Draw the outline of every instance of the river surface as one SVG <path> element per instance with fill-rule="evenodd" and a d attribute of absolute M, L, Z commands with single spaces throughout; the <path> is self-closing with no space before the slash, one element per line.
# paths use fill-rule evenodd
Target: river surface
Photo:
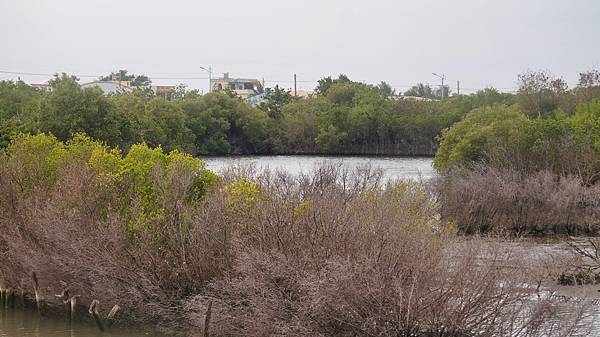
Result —
<path fill-rule="evenodd" d="M 71 323 L 65 319 L 55 318 L 49 318 L 41 317 L 36 311 L 17 309 L 5 309 L 0 306 L 0 337 L 162 337 L 162 335 L 148 332 L 139 332 L 140 329 L 130 330 L 113 328 L 104 332 L 100 332 L 93 322 L 77 322 Z"/>
<path fill-rule="evenodd" d="M 298 175 L 302 173 L 309 173 L 319 166 L 333 164 L 352 170 L 370 165 L 371 169 L 382 169 L 384 179 L 401 179 L 426 180 L 431 178 L 435 174 L 432 164 L 432 158 L 420 157 L 388 157 L 342 156 L 311 156 L 288 155 L 284 156 L 241 156 L 219 157 L 207 157 L 201 159 L 205 160 L 209 169 L 218 172 L 235 165 L 251 165 L 260 170 L 268 169 L 285 171 L 293 175 Z"/>

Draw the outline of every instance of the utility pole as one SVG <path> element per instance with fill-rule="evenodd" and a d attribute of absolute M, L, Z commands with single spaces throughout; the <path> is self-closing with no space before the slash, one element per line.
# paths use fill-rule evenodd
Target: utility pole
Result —
<path fill-rule="evenodd" d="M 461 81 L 457 80 L 457 95 L 460 95 L 460 82 Z"/>
<path fill-rule="evenodd" d="M 212 67 L 210 66 L 207 68 L 201 66 L 200 69 L 207 71 L 208 75 L 209 84 L 208 89 L 208 93 L 211 93 L 212 91 Z"/>
<path fill-rule="evenodd" d="M 297 76 L 298 75 L 294 74 L 294 96 L 297 96 Z"/>
<path fill-rule="evenodd" d="M 444 85 L 444 81 L 445 77 L 446 76 L 442 75 L 441 82 L 441 99 L 443 102 L 444 98 L 445 90 Z"/>
<path fill-rule="evenodd" d="M 441 74 L 441 75 L 435 73 L 431 73 L 435 76 L 441 79 L 441 86 L 440 90 L 441 100 L 444 100 L 444 94 L 445 88 L 444 86 L 445 74 Z"/>

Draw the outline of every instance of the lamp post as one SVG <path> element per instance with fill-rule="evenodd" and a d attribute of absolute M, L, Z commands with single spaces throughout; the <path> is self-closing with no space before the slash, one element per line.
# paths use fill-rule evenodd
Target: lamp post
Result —
<path fill-rule="evenodd" d="M 208 74 L 209 83 L 208 92 L 211 93 L 212 91 L 211 85 L 212 77 L 212 67 L 210 66 L 207 68 L 201 66 L 200 69 L 201 69 L 205 70 Z"/>
<path fill-rule="evenodd" d="M 431 73 L 435 76 L 441 79 L 441 90 L 440 88 L 441 100 L 445 99 L 444 98 L 444 86 L 445 74 L 442 74 L 440 75 L 436 73 Z"/>

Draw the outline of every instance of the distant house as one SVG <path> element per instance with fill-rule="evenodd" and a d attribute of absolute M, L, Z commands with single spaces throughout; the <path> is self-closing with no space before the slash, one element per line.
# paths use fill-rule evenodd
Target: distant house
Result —
<path fill-rule="evenodd" d="M 51 89 L 50 85 L 46 83 L 33 83 L 29 84 L 32 88 L 44 91 L 50 91 Z"/>
<path fill-rule="evenodd" d="M 294 93 L 293 89 L 292 91 L 291 89 L 291 94 L 296 96 L 298 97 L 307 98 L 311 96 L 315 93 L 314 90 L 298 90 Z"/>
<path fill-rule="evenodd" d="M 246 100 L 250 105 L 254 107 L 258 106 L 262 103 L 266 102 L 268 98 L 268 94 L 267 92 L 263 92 L 261 93 L 247 97 Z M 314 91 L 312 90 L 298 90 L 294 93 L 291 88 L 290 90 L 289 88 L 290 95 L 302 98 L 307 98 L 311 97 L 314 93 Z"/>
<path fill-rule="evenodd" d="M 401 95 L 403 96 L 394 96 L 391 98 L 398 100 L 403 100 L 420 101 L 435 101 L 435 99 L 428 98 L 424 97 L 414 96 L 407 96 Z"/>
<path fill-rule="evenodd" d="M 174 90 L 176 86 L 172 85 L 155 85 L 150 87 L 156 93 L 166 93 L 170 92 Z"/>
<path fill-rule="evenodd" d="M 266 101 L 268 96 L 266 92 L 264 92 L 251 96 L 247 97 L 246 100 L 251 106 L 255 107 Z"/>
<path fill-rule="evenodd" d="M 133 91 L 133 89 L 130 85 L 130 81 L 95 81 L 87 83 L 81 84 L 81 88 L 97 87 L 101 89 L 104 94 L 110 94 L 125 93 Z"/>
<path fill-rule="evenodd" d="M 244 99 L 262 92 L 263 90 L 262 86 L 259 80 L 255 79 L 231 78 L 229 77 L 229 73 L 224 73 L 223 78 L 211 79 L 210 85 L 213 91 L 219 91 L 230 90 L 234 92 L 239 96 Z"/>

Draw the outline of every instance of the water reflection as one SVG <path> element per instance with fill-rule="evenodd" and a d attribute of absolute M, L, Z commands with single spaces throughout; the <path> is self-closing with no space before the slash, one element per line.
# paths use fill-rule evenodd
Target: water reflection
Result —
<path fill-rule="evenodd" d="M 203 158 L 206 162 L 208 168 L 214 171 L 220 171 L 229 166 L 241 164 L 244 165 L 253 165 L 258 169 L 282 170 L 293 175 L 298 175 L 302 173 L 309 173 L 317 167 L 324 164 L 335 164 L 351 170 L 369 165 L 374 169 L 383 169 L 384 179 L 412 179 L 417 180 L 422 179 L 426 180 L 431 178 L 434 174 L 434 170 L 432 166 L 432 158 L 416 157 L 363 157 L 341 156 L 306 156 L 290 155 L 288 156 L 247 156 L 225 157 L 211 157 Z"/>
<path fill-rule="evenodd" d="M 109 331 L 103 333 L 98 330 L 93 323 L 77 322 L 72 323 L 66 319 L 43 317 L 34 311 L 19 309 L 6 309 L 0 305 L 0 337 L 143 337 L 154 336 L 158 337 L 163 335 L 150 332 L 141 332 L 138 330 L 118 329 L 114 328 Z"/>

